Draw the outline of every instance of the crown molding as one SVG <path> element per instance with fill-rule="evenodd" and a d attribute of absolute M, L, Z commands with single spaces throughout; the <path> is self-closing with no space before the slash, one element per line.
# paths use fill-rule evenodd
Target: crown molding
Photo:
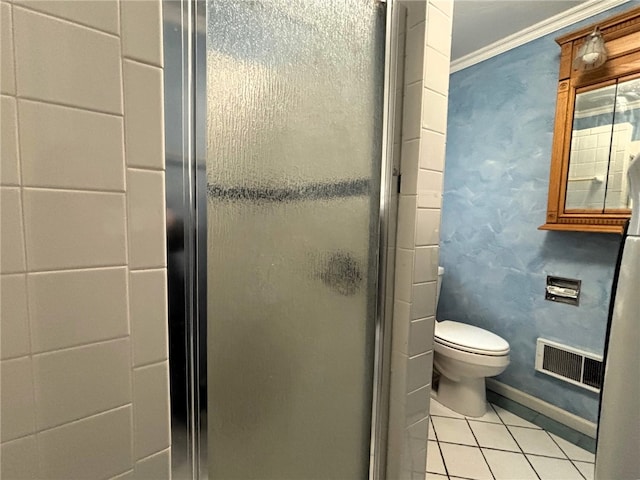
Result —
<path fill-rule="evenodd" d="M 626 3 L 630 0 L 589 0 L 549 18 L 466 55 L 450 63 L 450 73 L 454 73 L 486 60 L 536 39 L 574 24 L 610 9 Z"/>

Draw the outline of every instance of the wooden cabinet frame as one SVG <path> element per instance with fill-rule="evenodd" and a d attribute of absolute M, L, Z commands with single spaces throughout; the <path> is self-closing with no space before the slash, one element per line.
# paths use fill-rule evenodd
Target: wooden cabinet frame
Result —
<path fill-rule="evenodd" d="M 631 209 L 609 209 L 604 213 L 594 210 L 565 210 L 565 206 L 575 98 L 577 89 L 596 88 L 623 78 L 630 79 L 640 75 L 640 6 L 605 20 L 555 39 L 561 48 L 558 90 L 551 163 L 546 223 L 538 228 L 544 230 L 579 231 L 613 233 L 622 233 L 625 222 L 630 217 Z M 609 56 L 607 62 L 599 68 L 588 71 L 580 71 L 572 69 L 572 63 L 578 50 L 595 26 L 599 27 L 604 39 Z"/>

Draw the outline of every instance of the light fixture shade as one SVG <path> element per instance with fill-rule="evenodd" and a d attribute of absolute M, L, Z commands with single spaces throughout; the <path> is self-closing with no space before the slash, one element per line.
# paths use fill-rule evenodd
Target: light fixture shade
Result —
<path fill-rule="evenodd" d="M 604 64 L 607 59 L 607 53 L 604 40 L 597 26 L 592 33 L 588 36 L 583 44 L 579 49 L 577 54 L 573 62 L 573 68 L 579 70 L 589 70 L 597 68 Z"/>

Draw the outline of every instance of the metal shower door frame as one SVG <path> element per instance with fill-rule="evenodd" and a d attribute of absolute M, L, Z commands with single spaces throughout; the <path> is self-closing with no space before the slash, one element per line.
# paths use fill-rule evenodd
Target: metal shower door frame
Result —
<path fill-rule="evenodd" d="M 182 205 L 187 214 L 184 219 L 184 248 L 185 282 L 184 288 L 187 389 L 187 452 L 191 477 L 195 479 L 209 477 L 206 456 L 207 429 L 206 418 L 206 388 L 201 388 L 200 379 L 206 376 L 206 301 L 207 254 L 206 231 L 206 170 L 205 163 L 207 151 L 206 132 L 207 111 L 206 96 L 206 0 L 163 0 L 166 5 L 180 3 L 181 59 L 165 57 L 165 67 L 179 68 L 181 72 L 181 116 L 179 123 L 182 144 L 181 175 L 173 179 L 167 174 L 166 182 L 179 182 L 182 187 Z M 390 229 L 393 175 L 393 144 L 394 132 L 395 104 L 398 28 L 395 8 L 396 0 L 372 0 L 386 9 L 383 102 L 380 203 L 378 216 L 379 226 L 378 237 L 379 243 L 377 303 L 375 325 L 369 478 L 373 480 L 385 479 L 386 464 L 390 374 L 391 328 L 392 318 L 385 318 L 386 302 L 394 286 L 386 284 L 388 268 L 393 269 L 394 258 L 388 256 L 389 236 L 395 229 Z M 176 128 L 179 119 L 165 115 L 165 129 Z M 164 29 L 169 28 L 165 7 Z"/>

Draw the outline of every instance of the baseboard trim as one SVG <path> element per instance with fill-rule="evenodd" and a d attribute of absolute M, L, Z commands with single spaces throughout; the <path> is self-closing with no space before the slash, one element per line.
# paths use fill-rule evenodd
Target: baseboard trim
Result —
<path fill-rule="evenodd" d="M 491 378 L 486 378 L 486 385 L 488 389 L 500 395 L 523 405 L 535 411 L 583 434 L 595 439 L 597 430 L 596 424 L 529 394 Z"/>

